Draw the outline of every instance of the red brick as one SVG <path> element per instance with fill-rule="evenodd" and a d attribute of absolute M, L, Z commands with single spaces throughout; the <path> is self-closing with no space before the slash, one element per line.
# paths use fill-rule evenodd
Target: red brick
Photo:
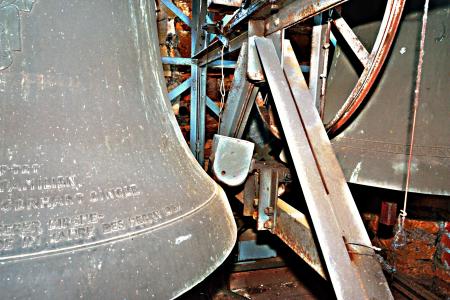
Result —
<path fill-rule="evenodd" d="M 439 225 L 437 222 L 425 221 L 406 219 L 405 222 L 405 228 L 406 230 L 419 229 L 431 234 L 437 234 L 439 231 Z"/>
<path fill-rule="evenodd" d="M 443 250 L 441 254 L 441 258 L 440 259 L 446 269 L 450 269 L 450 253 L 447 251 Z"/>
<path fill-rule="evenodd" d="M 450 249 L 450 240 L 449 233 L 443 233 L 441 236 L 441 240 L 440 242 L 442 247 L 445 248 Z"/>
<path fill-rule="evenodd" d="M 450 222 L 446 222 L 445 225 L 445 229 L 449 234 L 450 232 Z"/>

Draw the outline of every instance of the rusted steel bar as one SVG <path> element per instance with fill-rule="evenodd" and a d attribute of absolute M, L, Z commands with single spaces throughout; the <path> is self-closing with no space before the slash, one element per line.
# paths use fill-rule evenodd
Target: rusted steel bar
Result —
<path fill-rule="evenodd" d="M 274 46 L 270 40 L 262 38 L 257 38 L 256 43 L 265 73 L 281 122 L 289 148 L 313 223 L 329 274 L 338 299 L 393 299 L 381 269 L 374 256 L 368 236 L 337 160 L 316 109 L 312 102 L 312 97 L 289 42 L 284 42 L 284 72 L 281 67 Z"/>
<path fill-rule="evenodd" d="M 203 66 L 211 62 L 221 58 L 222 45 L 220 41 L 216 41 L 211 44 L 206 48 L 195 55 L 195 58 L 198 58 L 199 66 Z M 227 54 L 235 51 L 241 48 L 243 42 L 247 41 L 248 37 L 247 31 L 229 41 L 228 49 L 225 49 L 224 54 Z"/>
<path fill-rule="evenodd" d="M 363 66 L 365 68 L 367 68 L 369 63 L 369 53 L 362 43 L 344 19 L 340 16 L 334 20 L 333 19 L 333 23 L 349 46 L 352 51 L 356 56 Z"/>
<path fill-rule="evenodd" d="M 323 14 L 320 14 L 314 17 L 314 25 L 312 30 L 311 41 L 311 55 L 310 64 L 309 81 L 309 85 L 310 91 L 313 97 L 313 100 L 317 108 L 320 111 L 321 88 L 323 80 L 324 79 L 322 75 L 323 73 L 325 61 L 326 56 L 328 56 L 328 52 L 329 44 L 327 46 L 327 23 L 323 24 Z"/>
<path fill-rule="evenodd" d="M 276 235 L 320 275 L 326 279 L 326 273 L 322 265 L 315 241 L 312 233 L 311 228 L 305 215 L 287 203 L 280 199 L 277 200 L 277 218 L 276 225 L 273 232 Z"/>
<path fill-rule="evenodd" d="M 268 35 L 279 30 L 289 27 L 297 23 L 306 19 L 314 16 L 324 11 L 346 2 L 348 0 L 322 0 L 318 1 L 310 0 L 298 0 L 300 1 L 295 1 L 290 4 L 286 6 L 281 8 L 278 13 L 272 15 L 266 19 L 265 24 L 265 35 Z"/>

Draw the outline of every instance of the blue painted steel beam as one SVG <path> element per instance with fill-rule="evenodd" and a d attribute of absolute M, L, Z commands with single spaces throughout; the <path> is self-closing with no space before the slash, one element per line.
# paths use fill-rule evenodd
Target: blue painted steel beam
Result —
<path fill-rule="evenodd" d="M 337 44 L 337 40 L 336 38 L 332 32 L 330 32 L 330 41 L 333 45 L 335 48 Z"/>
<path fill-rule="evenodd" d="M 219 116 L 220 112 L 220 108 L 212 99 L 207 96 L 206 99 L 206 106 L 217 116 Z"/>
<path fill-rule="evenodd" d="M 301 71 L 305 73 L 306 73 L 310 72 L 310 66 L 306 65 L 300 65 Z"/>
<path fill-rule="evenodd" d="M 190 18 L 183 13 L 178 7 L 169 0 L 161 0 L 162 3 L 172 12 L 184 23 L 190 27 L 191 27 L 191 22 Z"/>
<path fill-rule="evenodd" d="M 200 68 L 197 63 L 191 65 L 191 77 L 192 81 L 191 86 L 191 99 L 190 122 L 190 147 L 195 157 L 202 167 L 204 164 L 204 154 L 206 119 L 205 113 L 206 111 L 206 84 L 207 66 L 201 67 Z M 191 56 L 193 56 L 200 49 L 201 49 L 208 40 L 208 34 L 205 32 L 204 40 L 201 37 L 202 30 L 201 25 L 205 22 L 207 13 L 206 8 L 206 0 L 192 0 L 192 15 L 191 38 Z"/>
<path fill-rule="evenodd" d="M 177 65 L 181 65 L 190 66 L 193 64 L 195 64 L 195 60 L 191 59 L 192 58 L 176 57 L 162 57 L 162 63 L 164 64 Z"/>
<path fill-rule="evenodd" d="M 168 96 L 170 101 L 172 102 L 180 95 L 185 91 L 191 87 L 192 78 L 189 78 L 173 89 L 169 92 Z"/>
<path fill-rule="evenodd" d="M 210 42 L 215 38 L 217 37 L 219 41 L 221 41 L 224 46 L 228 47 L 229 40 L 225 36 L 221 34 L 217 34 L 211 33 L 210 35 L 209 42 Z M 215 24 L 215 23 L 212 19 L 210 15 L 207 15 L 206 18 L 207 24 Z M 222 20 L 227 18 L 224 17 Z"/>
<path fill-rule="evenodd" d="M 224 60 L 223 63 L 223 68 L 235 68 L 236 66 L 236 61 Z M 222 62 L 221 60 L 218 60 L 208 63 L 208 67 L 213 68 L 221 68 L 222 66 Z"/>

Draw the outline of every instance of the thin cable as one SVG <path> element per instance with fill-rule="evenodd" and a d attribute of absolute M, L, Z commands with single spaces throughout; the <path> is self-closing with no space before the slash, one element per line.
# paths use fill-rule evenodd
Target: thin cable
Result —
<path fill-rule="evenodd" d="M 429 0 L 425 0 L 424 11 L 422 20 L 422 24 L 420 46 L 419 59 L 418 63 L 416 81 L 414 93 L 414 99 L 413 116 L 411 134 L 410 141 L 410 145 L 407 169 L 407 174 L 405 192 L 404 199 L 403 208 L 400 212 L 401 218 L 401 225 L 403 228 L 405 219 L 407 215 L 406 211 L 410 181 L 411 171 L 411 166 L 413 155 L 413 151 L 415 132 L 416 122 L 416 118 L 419 104 L 420 94 L 420 89 L 422 74 L 422 69 L 424 53 L 426 31 L 428 15 Z"/>
<path fill-rule="evenodd" d="M 225 47 L 225 43 L 222 47 L 221 54 L 221 81 L 220 86 L 221 102 L 218 119 L 218 132 L 219 132 L 221 121 L 222 114 L 224 106 L 225 101 L 225 97 L 226 93 L 225 86 L 224 66 L 224 52 L 226 45 Z"/>
<path fill-rule="evenodd" d="M 351 242 L 347 242 L 346 244 L 351 245 L 364 247 L 369 248 L 375 251 L 380 251 L 383 250 L 379 247 L 373 246 L 374 245 L 369 245 L 358 243 Z"/>

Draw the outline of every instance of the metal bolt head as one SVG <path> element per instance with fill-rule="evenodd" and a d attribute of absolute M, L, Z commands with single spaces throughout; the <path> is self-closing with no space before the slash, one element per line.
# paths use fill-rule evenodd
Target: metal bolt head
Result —
<path fill-rule="evenodd" d="M 269 216 L 273 215 L 274 211 L 273 207 L 267 207 L 264 209 L 264 213 Z"/>
<path fill-rule="evenodd" d="M 263 225 L 265 229 L 272 229 L 273 225 L 273 221 L 272 220 L 268 220 L 263 224 L 265 225 Z"/>

